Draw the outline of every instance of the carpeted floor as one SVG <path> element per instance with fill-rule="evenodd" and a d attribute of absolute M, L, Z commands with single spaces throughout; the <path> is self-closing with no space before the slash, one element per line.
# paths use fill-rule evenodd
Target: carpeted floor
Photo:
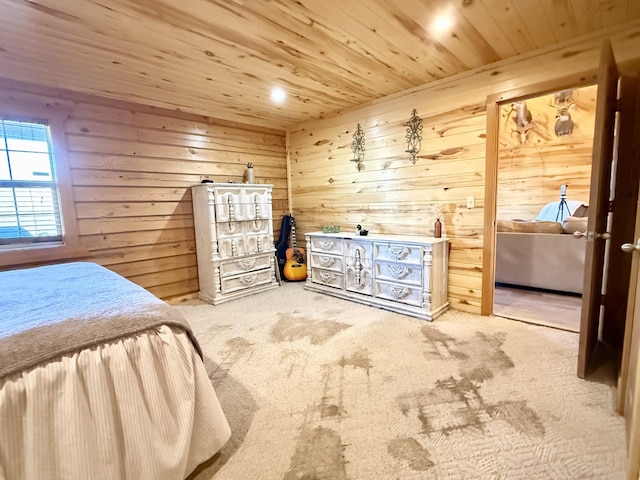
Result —
<path fill-rule="evenodd" d="M 198 480 L 263 480 L 501 479 L 624 479 L 626 464 L 624 421 L 614 411 L 614 388 L 604 383 L 582 381 L 575 376 L 578 334 L 494 317 L 482 317 L 451 310 L 431 323 L 304 290 L 303 283 L 286 283 L 279 289 L 216 306 L 193 300 L 177 307 L 192 325 L 204 351 L 207 370 L 231 425 L 232 438 L 218 456 L 193 476 Z"/>

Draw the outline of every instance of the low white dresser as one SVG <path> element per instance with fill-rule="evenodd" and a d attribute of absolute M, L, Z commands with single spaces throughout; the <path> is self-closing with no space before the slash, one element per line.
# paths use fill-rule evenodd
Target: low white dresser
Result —
<path fill-rule="evenodd" d="M 432 320 L 445 311 L 449 305 L 447 298 L 448 239 L 441 238 L 395 235 L 375 235 L 361 236 L 356 234 L 311 232 L 305 235 L 307 251 L 307 279 L 304 288 L 428 320 Z"/>
<path fill-rule="evenodd" d="M 279 285 L 275 275 L 275 253 L 272 222 L 272 186 L 260 184 L 207 183 L 192 186 L 192 194 L 200 292 L 200 298 L 215 305 L 240 297 L 278 287 Z"/>

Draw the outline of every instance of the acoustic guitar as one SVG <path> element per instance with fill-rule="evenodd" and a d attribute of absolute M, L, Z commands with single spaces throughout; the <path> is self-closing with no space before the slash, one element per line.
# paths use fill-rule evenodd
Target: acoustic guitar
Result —
<path fill-rule="evenodd" d="M 305 249 L 297 248 L 296 244 L 295 227 L 295 219 L 291 216 L 289 220 L 291 229 L 291 246 L 285 251 L 286 259 L 283 271 L 284 277 L 290 281 L 301 281 L 307 279 L 307 268 L 305 260 Z"/>

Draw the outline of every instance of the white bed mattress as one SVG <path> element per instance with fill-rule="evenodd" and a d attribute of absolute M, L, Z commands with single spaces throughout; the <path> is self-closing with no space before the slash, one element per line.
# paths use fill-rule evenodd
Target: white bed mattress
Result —
<path fill-rule="evenodd" d="M 186 478 L 199 464 L 213 456 L 230 437 L 230 429 L 200 357 L 188 333 L 177 326 L 162 325 L 129 336 L 60 355 L 30 368 L 0 377 L 0 480 L 96 479 L 165 480 Z"/>

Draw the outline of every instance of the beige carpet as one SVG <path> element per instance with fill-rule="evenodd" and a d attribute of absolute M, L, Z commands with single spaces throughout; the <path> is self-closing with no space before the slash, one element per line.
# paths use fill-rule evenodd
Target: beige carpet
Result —
<path fill-rule="evenodd" d="M 196 300 L 177 306 L 192 325 L 204 349 L 206 366 L 232 429 L 232 438 L 219 455 L 195 476 L 198 480 L 302 479 L 306 480 L 453 479 L 623 479 L 626 466 L 624 420 L 613 412 L 615 389 L 605 383 L 587 382 L 575 377 L 578 334 L 494 317 L 482 317 L 451 310 L 431 323 L 304 290 L 302 283 L 285 283 L 281 288 L 215 307 Z"/>

